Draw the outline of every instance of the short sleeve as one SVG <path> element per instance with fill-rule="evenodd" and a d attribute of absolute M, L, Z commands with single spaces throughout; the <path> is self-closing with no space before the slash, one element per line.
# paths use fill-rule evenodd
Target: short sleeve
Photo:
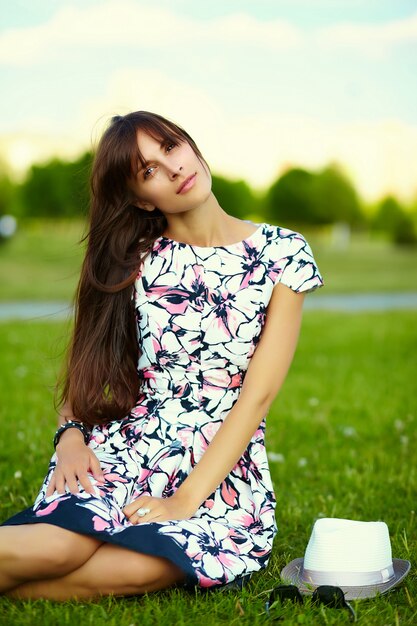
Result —
<path fill-rule="evenodd" d="M 279 281 L 296 292 L 310 292 L 324 285 L 324 283 L 317 264 L 314 258 L 312 250 L 309 244 L 302 234 L 294 231 L 283 240 L 283 249 L 284 255 L 282 269 L 279 279 Z"/>

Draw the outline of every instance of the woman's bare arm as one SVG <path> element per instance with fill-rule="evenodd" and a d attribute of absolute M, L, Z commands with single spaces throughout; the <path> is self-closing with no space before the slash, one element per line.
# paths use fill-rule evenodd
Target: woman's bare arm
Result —
<path fill-rule="evenodd" d="M 183 483 L 172 497 L 183 501 L 185 507 L 196 510 L 227 476 L 244 452 L 284 381 L 293 358 L 298 340 L 301 325 L 304 294 L 295 292 L 286 286 L 279 283 L 273 290 L 260 340 L 252 357 L 238 399 L 197 464 Z"/>
<path fill-rule="evenodd" d="M 78 483 L 88 492 L 94 494 L 94 488 L 88 474 L 92 474 L 96 480 L 101 481 L 104 479 L 100 464 L 95 454 L 85 443 L 83 433 L 77 428 L 68 428 L 61 435 L 56 448 L 57 462 L 56 467 L 50 481 L 46 492 L 46 496 L 50 496 L 56 491 L 64 494 L 67 484 L 69 489 L 73 493 L 79 493 Z M 76 421 L 72 408 L 69 402 L 65 402 L 58 413 L 58 427 L 67 421 L 72 420 Z"/>

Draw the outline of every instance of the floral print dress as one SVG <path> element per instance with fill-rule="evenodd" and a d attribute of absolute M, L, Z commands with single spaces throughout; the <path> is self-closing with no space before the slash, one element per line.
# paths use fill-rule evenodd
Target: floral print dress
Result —
<path fill-rule="evenodd" d="M 52 457 L 47 475 L 34 505 L 6 521 L 8 525 L 46 522 L 144 553 L 168 558 L 186 573 L 185 587 L 213 588 L 244 579 L 267 565 L 277 529 L 274 512 L 276 504 L 265 447 L 265 415 L 244 453 L 228 475 L 190 519 L 131 524 L 121 511 L 128 503 L 142 495 L 166 498 L 174 493 L 201 458 L 219 427 L 237 400 L 250 361 L 259 340 L 274 286 L 281 282 L 296 292 L 310 291 L 324 284 L 309 245 L 301 233 L 262 222 L 246 240 L 224 246 L 202 247 L 181 243 L 162 236 L 156 239 L 151 250 L 142 263 L 133 292 L 141 354 L 138 364 L 141 386 L 135 407 L 124 419 L 94 427 L 89 444 L 101 463 L 106 479 L 103 485 L 94 482 L 96 495 L 88 494 L 80 487 L 80 494 L 65 493 L 44 497 L 57 457 Z"/>

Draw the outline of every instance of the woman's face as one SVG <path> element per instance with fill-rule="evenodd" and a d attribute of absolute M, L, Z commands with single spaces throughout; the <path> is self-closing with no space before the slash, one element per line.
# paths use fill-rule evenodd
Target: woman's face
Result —
<path fill-rule="evenodd" d="M 129 186 L 135 197 L 137 206 L 148 211 L 153 211 L 156 207 L 164 213 L 172 214 L 186 211 L 202 204 L 211 193 L 211 177 L 209 169 L 201 163 L 189 143 L 185 139 L 177 145 L 171 143 L 165 144 L 158 141 L 143 131 L 138 131 L 137 136 L 139 149 L 147 163 L 144 167 L 139 164 L 139 170 L 134 179 L 130 180 Z M 182 193 L 178 193 L 179 187 L 188 177 L 195 174 L 193 186 Z"/>

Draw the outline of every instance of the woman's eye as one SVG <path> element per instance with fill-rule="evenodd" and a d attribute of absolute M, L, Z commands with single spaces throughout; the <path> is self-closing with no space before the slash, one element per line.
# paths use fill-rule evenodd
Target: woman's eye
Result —
<path fill-rule="evenodd" d="M 144 178 L 146 179 L 148 176 L 148 172 L 150 172 L 150 170 L 156 169 L 153 167 L 151 167 L 147 169 L 144 172 Z"/>
<path fill-rule="evenodd" d="M 155 167 L 150 167 L 145 170 L 143 175 L 146 180 L 150 174 L 148 174 L 150 171 L 155 169 Z M 166 149 L 166 150 L 170 152 L 172 148 L 176 146 L 176 144 L 172 143 L 171 144 L 167 144 Z"/>

